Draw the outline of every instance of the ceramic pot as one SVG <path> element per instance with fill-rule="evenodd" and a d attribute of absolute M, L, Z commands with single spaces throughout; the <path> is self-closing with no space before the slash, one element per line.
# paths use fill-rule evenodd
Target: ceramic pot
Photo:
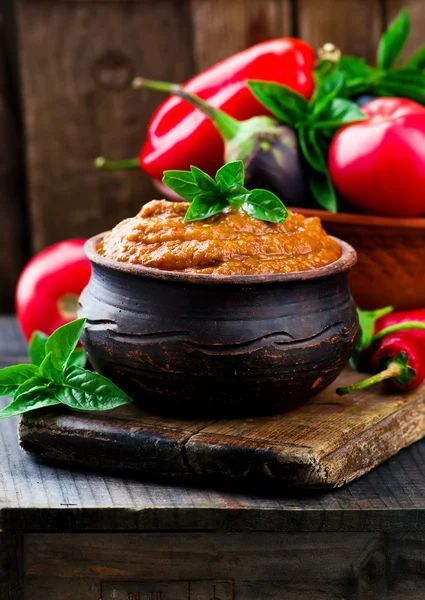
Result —
<path fill-rule="evenodd" d="M 101 235 L 86 242 L 86 253 L 92 264 L 92 278 L 80 299 L 81 309 L 79 315 L 88 321 L 81 341 L 94 368 L 114 381 L 132 396 L 136 404 L 150 411 L 188 417 L 202 416 L 249 415 L 287 410 L 307 400 L 332 382 L 346 365 L 353 350 L 358 330 L 357 314 L 348 286 L 348 274 L 356 260 L 355 250 L 341 240 L 342 257 L 332 264 L 312 271 L 260 276 L 220 276 L 169 272 L 107 260 L 96 251 Z"/>

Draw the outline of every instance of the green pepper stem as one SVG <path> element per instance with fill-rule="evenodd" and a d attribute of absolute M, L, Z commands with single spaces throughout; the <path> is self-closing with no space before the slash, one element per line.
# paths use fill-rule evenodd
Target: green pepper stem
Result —
<path fill-rule="evenodd" d="M 136 77 L 132 84 L 134 89 L 146 89 L 168 93 L 172 95 L 180 97 L 202 112 L 210 119 L 226 141 L 232 140 L 238 133 L 240 129 L 241 122 L 235 119 L 217 108 L 212 106 L 196 95 L 187 91 L 178 84 L 152 80 L 141 77 Z"/>
<path fill-rule="evenodd" d="M 385 370 L 362 381 L 353 385 L 344 387 L 340 387 L 336 389 L 336 393 L 340 396 L 352 393 L 352 392 L 366 388 L 370 386 L 384 381 L 388 379 L 394 378 L 400 376 L 404 367 L 399 364 L 395 362 L 391 362 Z"/>
<path fill-rule="evenodd" d="M 140 166 L 138 157 L 128 159 L 113 161 L 107 160 L 101 156 L 96 158 L 94 162 L 94 166 L 99 169 L 110 170 L 117 170 L 139 168 Z"/>
<path fill-rule="evenodd" d="M 393 333 L 406 330 L 412 329 L 416 329 L 425 330 L 425 323 L 417 321 L 409 321 L 411 322 L 406 322 L 393 325 L 383 329 L 376 334 L 373 338 L 371 343 L 374 343 Z"/>

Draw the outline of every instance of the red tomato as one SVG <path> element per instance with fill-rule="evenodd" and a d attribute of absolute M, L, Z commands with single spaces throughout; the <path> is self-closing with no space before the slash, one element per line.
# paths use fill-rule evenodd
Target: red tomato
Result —
<path fill-rule="evenodd" d="M 88 283 L 91 273 L 90 261 L 85 256 L 83 248 L 86 240 L 80 239 L 71 239 L 53 245 L 45 249 L 31 259 L 23 271 L 19 279 L 16 292 L 16 304 L 18 319 L 24 335 L 28 341 L 35 330 L 39 330 L 48 335 L 61 326 L 75 319 L 78 306 L 78 298 L 82 291 Z"/>
<path fill-rule="evenodd" d="M 338 132 L 330 147 L 328 162 L 330 174 L 336 188 L 343 198 L 363 212 L 385 216 L 404 217 L 418 217 L 425 214 L 425 107 L 415 102 L 405 99 L 380 98 L 362 107 L 362 111 L 369 117 L 366 121 L 360 122 L 347 127 Z"/>

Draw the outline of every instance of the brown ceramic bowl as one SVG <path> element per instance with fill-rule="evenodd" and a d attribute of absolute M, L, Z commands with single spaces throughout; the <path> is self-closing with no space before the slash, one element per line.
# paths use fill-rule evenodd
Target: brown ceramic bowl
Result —
<path fill-rule="evenodd" d="M 102 238 L 102 234 L 86 242 L 86 253 L 92 264 L 92 277 L 80 300 L 80 316 L 88 319 L 82 341 L 89 359 L 96 370 L 112 379 L 132 396 L 136 404 L 151 411 L 182 416 L 200 416 L 247 415 L 282 411 L 304 402 L 331 383 L 346 365 L 354 347 L 358 329 L 357 315 L 348 284 L 348 273 L 356 261 L 356 253 L 349 245 L 338 240 L 342 249 L 342 257 L 330 265 L 312 271 L 258 276 L 221 276 L 170 272 L 107 260 L 97 253 L 97 244 Z"/>
<path fill-rule="evenodd" d="M 306 216 L 319 216 L 327 233 L 345 240 L 354 247 L 358 255 L 358 260 L 350 275 L 350 285 L 352 294 L 357 304 L 364 309 L 374 309 L 392 304 L 397 310 L 425 307 L 425 218 L 396 218 L 344 213 L 332 214 L 322 210 L 292 209 Z"/>

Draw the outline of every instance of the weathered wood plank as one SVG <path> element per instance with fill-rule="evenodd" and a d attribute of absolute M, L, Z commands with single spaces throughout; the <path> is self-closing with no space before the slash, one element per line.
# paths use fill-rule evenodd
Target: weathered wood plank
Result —
<path fill-rule="evenodd" d="M 19 533 L 5 533 L 0 531 L 0 598 L 3 600 L 23 600 L 23 565 L 22 542 L 22 535 Z"/>
<path fill-rule="evenodd" d="M 424 33 L 425 29 L 425 6 L 423 0 L 385 0 L 386 4 L 386 10 L 387 24 L 388 26 L 402 8 L 407 8 L 409 12 L 411 20 L 411 31 L 403 56 L 407 57 L 412 53 L 420 46 L 425 44 L 425 37 Z"/>
<path fill-rule="evenodd" d="M 327 42 L 331 42 L 335 44 L 345 53 L 361 56 L 365 56 L 370 61 L 374 62 L 378 40 L 383 28 L 381 5 L 380 0 L 340 0 L 336 2 L 332 0 L 297 0 L 297 7 L 298 35 L 309 42 L 315 50 Z"/>
<path fill-rule="evenodd" d="M 360 479 L 339 490 L 318 494 L 268 494 L 262 485 L 249 493 L 178 487 L 87 473 L 82 471 L 52 468 L 40 464 L 20 451 L 17 439 L 17 419 L 0 420 L 0 454 L 3 466 L 0 470 L 0 527 L 5 531 L 23 530 L 40 531 L 128 531 L 187 530 L 206 531 L 335 532 L 366 532 L 371 531 L 394 532 L 425 532 L 425 442 L 418 443 Z M 17 331 L 16 322 L 9 318 L 0 320 L 0 361 L 3 366 L 5 353 L 10 364 L 9 348 L 17 359 L 25 354 L 25 346 Z M 8 399 L 0 399 L 0 407 L 8 403 Z"/>
<path fill-rule="evenodd" d="M 23 184 L 24 169 L 21 142 L 17 121 L 17 116 L 12 109 L 12 92 L 7 60 L 5 23 L 0 17 L 0 200 L 0 221 L 1 225 L 0 248 L 0 271 L 1 275 L 0 296 L 0 310 L 12 312 L 14 304 L 14 293 L 17 280 L 27 258 L 28 248 L 26 237 L 26 224 L 23 193 Z"/>
<path fill-rule="evenodd" d="M 137 581 L 158 581 L 234 580 L 235 597 L 245 600 L 313 598 L 319 600 L 367 598 L 376 598 L 386 590 L 386 558 L 381 535 L 371 533 L 349 534 L 276 534 L 252 533 L 227 535 L 214 533 L 193 534 L 172 534 L 159 532 L 154 534 L 32 535 L 25 536 L 26 574 L 26 589 L 31 592 L 31 600 L 41 600 L 49 596 L 48 591 L 56 591 L 62 600 L 70 600 L 77 597 L 81 600 L 91 600 L 91 585 L 112 579 L 115 584 L 102 587 L 111 591 L 103 600 L 130 598 L 129 593 L 137 589 Z M 187 593 L 172 595 L 173 600 L 187 600 Z M 217 591 L 217 598 L 227 600 L 228 596 L 224 596 Z M 213 596 L 201 594 L 202 600 L 208 600 Z M 122 593 L 113 594 L 114 588 Z M 199 597 L 188 595 L 191 600 Z M 129 583 L 120 586 L 120 581 Z"/>
<path fill-rule="evenodd" d="M 96 172 L 92 165 L 95 156 L 102 154 L 112 158 L 124 158 L 137 155 L 143 140 L 148 119 L 162 98 L 152 93 L 133 92 L 130 84 L 134 75 L 143 74 L 160 79 L 181 81 L 187 79 L 192 72 L 190 20 L 186 0 L 163 0 L 159 2 L 79 3 L 20 0 L 17 4 L 24 103 L 27 134 L 27 151 L 30 187 L 30 198 L 35 250 L 63 238 L 88 236 L 111 227 L 123 218 L 136 213 L 154 194 L 150 180 L 139 171 L 112 172 Z"/>
<path fill-rule="evenodd" d="M 382 394 L 378 387 L 341 398 L 335 394 L 335 388 L 359 380 L 365 377 L 347 369 L 335 383 L 306 404 L 286 413 L 253 419 L 218 420 L 210 424 L 204 421 L 194 422 L 157 417 L 131 406 L 107 414 L 87 415 L 65 412 L 59 408 L 41 415 L 25 415 L 20 426 L 21 447 L 32 456 L 52 464 L 90 468 L 101 471 L 164 479 L 168 477 L 188 477 L 214 486 L 219 482 L 253 484 L 263 483 L 271 486 L 318 487 L 339 487 L 363 474 L 425 435 L 425 389 L 421 388 L 408 395 Z"/>
<path fill-rule="evenodd" d="M 191 0 L 191 9 L 194 37 L 194 50 L 196 71 L 200 71 L 229 56 L 259 42 L 276 37 L 291 35 L 292 31 L 290 0 Z"/>

